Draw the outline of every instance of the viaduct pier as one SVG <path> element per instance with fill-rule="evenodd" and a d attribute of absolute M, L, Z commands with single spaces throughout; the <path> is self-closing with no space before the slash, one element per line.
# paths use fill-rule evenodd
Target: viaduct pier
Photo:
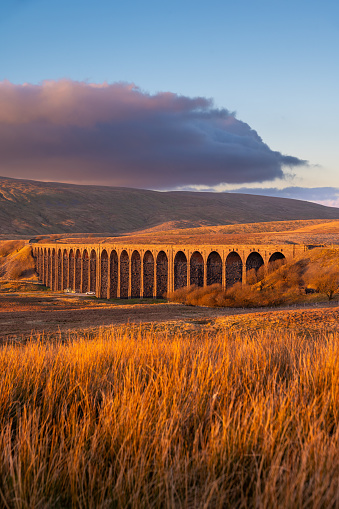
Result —
<path fill-rule="evenodd" d="M 205 286 L 217 283 L 226 289 L 237 283 L 245 283 L 249 275 L 260 271 L 267 271 L 271 265 L 279 260 L 289 261 L 308 248 L 304 245 L 230 245 L 148 244 L 98 243 L 78 244 L 53 242 L 31 245 L 39 279 L 54 291 L 62 291 L 68 288 L 83 293 L 90 291 L 95 293 L 97 297 L 106 299 L 115 298 L 137 298 L 141 297 L 158 298 L 177 289 L 190 285 Z"/>

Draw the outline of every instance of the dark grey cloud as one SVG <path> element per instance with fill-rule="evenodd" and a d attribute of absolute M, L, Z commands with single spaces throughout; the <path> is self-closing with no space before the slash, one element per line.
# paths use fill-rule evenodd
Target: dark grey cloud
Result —
<path fill-rule="evenodd" d="M 120 83 L 97 85 L 64 80 L 55 82 L 45 82 L 40 85 L 15 85 L 5 81 L 0 84 L 0 174 L 4 176 L 37 179 L 163 189 L 189 185 L 201 185 L 212 186 L 221 183 L 235 184 L 261 182 L 284 177 L 284 167 L 293 168 L 307 163 L 295 157 L 282 154 L 269 148 L 249 125 L 237 119 L 234 114 L 225 109 L 215 109 L 211 100 L 204 98 L 190 98 L 170 93 L 148 94 L 132 85 Z"/>

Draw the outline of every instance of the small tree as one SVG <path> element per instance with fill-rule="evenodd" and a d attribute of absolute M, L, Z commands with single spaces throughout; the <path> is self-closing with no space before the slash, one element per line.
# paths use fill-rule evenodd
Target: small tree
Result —
<path fill-rule="evenodd" d="M 252 285 L 256 284 L 262 280 L 265 276 L 265 271 L 264 266 L 262 266 L 257 269 L 253 268 L 248 270 L 246 274 L 246 282 L 248 285 Z"/>
<path fill-rule="evenodd" d="M 339 269 L 335 265 L 331 265 L 326 267 L 323 266 L 318 263 L 314 263 L 316 264 L 311 265 L 305 274 L 304 279 L 307 284 L 319 292 L 327 296 L 329 301 L 333 299 L 334 295 L 339 292 Z"/>

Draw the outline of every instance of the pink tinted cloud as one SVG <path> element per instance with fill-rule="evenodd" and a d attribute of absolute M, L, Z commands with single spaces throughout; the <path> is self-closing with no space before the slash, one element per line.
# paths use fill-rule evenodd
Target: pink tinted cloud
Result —
<path fill-rule="evenodd" d="M 0 123 L 17 124 L 44 121 L 59 125 L 92 126 L 99 122 L 107 122 L 155 111 L 162 111 L 166 110 L 174 112 L 187 111 L 197 108 L 207 108 L 211 102 L 203 98 L 192 99 L 171 93 L 160 93 L 153 96 L 142 92 L 133 84 L 116 83 L 111 85 L 105 84 L 90 84 L 66 80 L 46 81 L 39 85 L 26 84 L 22 85 L 14 85 L 7 81 L 0 83 Z"/>
<path fill-rule="evenodd" d="M 202 97 L 192 98 L 170 93 L 147 94 L 132 84 L 119 83 L 98 85 L 66 80 L 44 82 L 39 85 L 15 85 L 8 82 L 0 82 L 0 175 L 13 177 L 151 188 L 172 188 L 183 185 L 256 182 L 283 177 L 283 166 L 305 165 L 305 161 L 273 151 L 264 143 L 256 132 L 225 109 L 215 109 L 211 100 Z"/>

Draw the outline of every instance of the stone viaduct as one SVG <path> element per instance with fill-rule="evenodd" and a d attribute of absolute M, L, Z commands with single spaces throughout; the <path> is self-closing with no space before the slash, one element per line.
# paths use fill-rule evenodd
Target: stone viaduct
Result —
<path fill-rule="evenodd" d="M 104 243 L 82 244 L 63 244 L 56 242 L 32 245 L 37 272 L 41 281 L 55 291 L 62 291 L 68 288 L 83 293 L 90 291 L 95 292 L 96 296 L 104 299 L 115 298 L 136 298 L 141 297 L 160 298 L 165 294 L 188 285 L 205 286 L 218 283 L 224 288 L 228 288 L 238 282 L 246 282 L 249 272 L 256 273 L 260 268 L 265 271 L 269 269 L 270 265 L 278 260 L 290 260 L 308 247 L 302 245 L 205 245 L 119 244 Z"/>

